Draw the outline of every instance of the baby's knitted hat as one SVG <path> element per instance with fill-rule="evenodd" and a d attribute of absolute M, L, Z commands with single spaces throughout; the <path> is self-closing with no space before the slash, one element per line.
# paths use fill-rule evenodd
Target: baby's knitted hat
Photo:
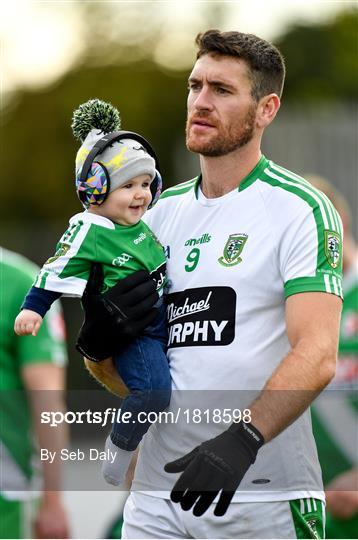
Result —
<path fill-rule="evenodd" d="M 82 145 L 77 153 L 75 166 L 76 170 L 76 178 L 79 178 L 85 159 L 98 140 L 106 134 L 120 129 L 120 115 L 117 109 L 110 104 L 98 99 L 91 99 L 77 108 L 74 112 L 71 126 L 75 137 L 81 141 Z M 136 176 L 148 174 L 153 180 L 156 174 L 154 159 L 149 155 L 137 141 L 130 139 L 124 139 L 113 143 L 94 159 L 94 162 L 103 164 L 110 176 L 110 192 L 123 185 Z"/>

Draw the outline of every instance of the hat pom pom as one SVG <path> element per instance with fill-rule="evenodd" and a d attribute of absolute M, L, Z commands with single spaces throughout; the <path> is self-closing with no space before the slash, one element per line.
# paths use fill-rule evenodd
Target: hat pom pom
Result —
<path fill-rule="evenodd" d="M 88 134 L 93 129 L 98 129 L 105 133 L 109 133 L 120 129 L 121 120 L 119 111 L 111 104 L 99 99 L 90 99 L 90 100 L 82 104 L 74 111 L 71 125 L 74 136 L 82 142 L 84 141 Z"/>

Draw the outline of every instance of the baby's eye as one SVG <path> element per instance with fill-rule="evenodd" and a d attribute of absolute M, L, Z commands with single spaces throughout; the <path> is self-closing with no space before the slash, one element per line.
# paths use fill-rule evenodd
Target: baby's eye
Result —
<path fill-rule="evenodd" d="M 149 182 L 145 182 L 141 185 L 145 188 L 147 188 L 151 185 L 150 184 Z"/>
<path fill-rule="evenodd" d="M 125 184 L 123 187 L 123 188 L 130 189 L 132 186 L 132 184 Z"/>

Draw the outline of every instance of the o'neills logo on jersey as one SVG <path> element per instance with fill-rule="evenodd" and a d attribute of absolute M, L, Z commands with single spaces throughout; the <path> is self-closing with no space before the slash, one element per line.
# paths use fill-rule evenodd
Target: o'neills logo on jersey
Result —
<path fill-rule="evenodd" d="M 203 287 L 170 294 L 167 298 L 167 312 L 169 331 L 168 347 L 203 346 L 228 345 L 234 340 L 235 332 L 236 292 L 229 287 Z"/>
<path fill-rule="evenodd" d="M 185 246 L 191 246 L 206 243 L 210 242 L 211 238 L 211 237 L 208 233 L 204 233 L 201 237 L 197 238 L 193 238 L 189 239 L 185 242 Z"/>
<path fill-rule="evenodd" d="M 141 232 L 139 236 L 133 240 L 133 242 L 136 246 L 137 245 L 141 242 L 146 239 L 147 235 L 145 234 L 147 233 Z"/>

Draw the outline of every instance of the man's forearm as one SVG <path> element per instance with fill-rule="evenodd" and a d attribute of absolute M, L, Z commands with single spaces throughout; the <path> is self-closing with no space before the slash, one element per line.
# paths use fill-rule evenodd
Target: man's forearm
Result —
<path fill-rule="evenodd" d="M 266 443 L 274 438 L 301 415 L 334 376 L 336 360 L 334 356 L 326 356 L 323 351 L 313 346 L 311 341 L 301 341 L 283 360 L 266 383 L 264 389 L 250 406 L 252 423 L 262 434 Z"/>

